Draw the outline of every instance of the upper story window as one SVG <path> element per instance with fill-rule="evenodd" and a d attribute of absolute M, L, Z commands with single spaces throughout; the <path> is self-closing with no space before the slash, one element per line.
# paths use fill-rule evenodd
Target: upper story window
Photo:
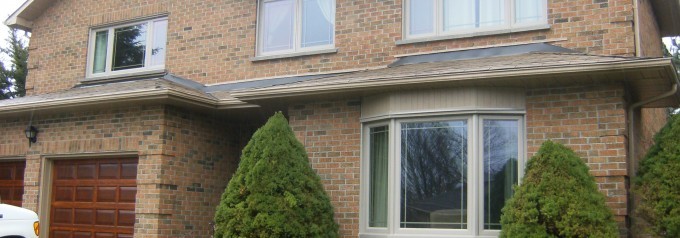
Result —
<path fill-rule="evenodd" d="M 259 0 L 258 37 L 258 56 L 285 54 L 327 49 L 334 47 L 335 6 L 335 0 Z"/>
<path fill-rule="evenodd" d="M 104 28 L 93 29 L 90 34 L 87 76 L 89 77 L 110 76 L 164 69 L 165 61 L 167 34 L 167 18 L 161 18 L 128 24 L 120 25 Z"/>
<path fill-rule="evenodd" d="M 546 0 L 405 0 L 405 39 L 448 36 L 465 35 L 483 32 L 508 32 L 513 29 L 529 28 L 542 25 L 547 25 L 547 5 Z"/>

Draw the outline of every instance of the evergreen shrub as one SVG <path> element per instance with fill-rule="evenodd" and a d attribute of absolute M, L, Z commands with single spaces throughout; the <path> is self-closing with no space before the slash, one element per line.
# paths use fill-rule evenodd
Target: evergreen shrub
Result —
<path fill-rule="evenodd" d="M 502 226 L 501 237 L 618 237 L 617 225 L 610 210 L 605 204 L 605 196 L 599 192 L 593 176 L 589 174 L 589 168 L 573 151 L 562 145 L 548 140 L 542 145 L 537 154 L 528 161 L 524 177 L 520 186 L 515 187 L 515 194 L 508 201 L 502 210 L 501 222 Z"/>
<path fill-rule="evenodd" d="M 636 210 L 641 217 L 652 225 L 652 232 L 661 237 L 680 237 L 680 115 L 674 115 L 669 121 L 657 134 L 654 139 L 654 144 L 650 149 L 645 157 L 641 160 L 638 175 L 635 181 L 635 187 L 634 191 L 640 200 L 640 203 Z"/>
<path fill-rule="evenodd" d="M 333 208 L 318 176 L 310 166 L 306 152 L 302 144 L 296 139 L 292 130 L 282 113 L 278 112 L 268 120 L 264 126 L 257 130 L 244 150 L 237 170 L 223 194 L 215 216 L 215 237 L 338 237 L 338 227 L 333 218 Z"/>

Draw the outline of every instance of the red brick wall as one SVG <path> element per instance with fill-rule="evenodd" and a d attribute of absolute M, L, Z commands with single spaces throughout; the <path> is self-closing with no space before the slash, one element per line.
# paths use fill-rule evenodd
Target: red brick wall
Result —
<path fill-rule="evenodd" d="M 611 208 L 619 223 L 623 234 L 625 233 L 626 218 L 628 214 L 627 207 L 627 158 L 626 102 L 622 85 L 603 85 L 599 86 L 585 86 L 565 88 L 547 88 L 528 90 L 527 95 L 527 139 L 528 157 L 533 156 L 544 141 L 550 140 L 564 144 L 574 150 L 586 162 L 595 178 L 601 192 L 605 194 L 607 205 Z"/>
<path fill-rule="evenodd" d="M 294 105 L 289 108 L 289 123 L 299 140 L 305 145 L 311 165 L 320 177 L 335 209 L 335 220 L 340 225 L 340 237 L 357 237 L 359 229 L 359 202 L 360 180 L 360 139 L 361 141 L 360 102 L 357 98 L 346 100 L 326 101 Z"/>
<path fill-rule="evenodd" d="M 172 1 L 168 0 L 92 1 L 58 0 L 35 22 L 30 47 L 28 94 L 37 94 L 67 89 L 85 77 L 85 68 L 89 29 L 93 26 L 161 13 L 169 13 L 167 68 L 170 72 L 205 84 L 220 83 L 237 80 L 378 66 L 383 66 L 393 61 L 394 55 L 550 39 L 565 39 L 554 44 L 592 54 L 615 55 L 631 55 L 635 54 L 632 22 L 633 18 L 633 3 L 629 0 L 549 0 L 549 21 L 552 29 L 527 32 L 402 45 L 396 46 L 395 41 L 402 39 L 402 0 L 337 0 L 336 35 L 335 39 L 338 53 L 253 62 L 248 60 L 255 55 L 256 13 L 256 0 L 200 0 Z"/>

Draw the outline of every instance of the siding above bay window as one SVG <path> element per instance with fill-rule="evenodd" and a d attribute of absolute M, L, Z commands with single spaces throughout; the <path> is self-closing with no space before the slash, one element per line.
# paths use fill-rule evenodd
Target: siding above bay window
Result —
<path fill-rule="evenodd" d="M 377 95 L 368 97 L 363 100 L 361 109 L 362 121 L 369 121 L 381 119 L 388 117 L 411 116 L 426 112 L 430 115 L 434 112 L 449 113 L 457 111 L 484 111 L 489 110 L 500 111 L 504 110 L 511 111 L 521 111 L 525 110 L 525 93 L 523 88 L 502 88 L 480 87 L 465 87 L 463 88 L 456 88 L 436 89 L 413 91 L 406 91 Z"/>

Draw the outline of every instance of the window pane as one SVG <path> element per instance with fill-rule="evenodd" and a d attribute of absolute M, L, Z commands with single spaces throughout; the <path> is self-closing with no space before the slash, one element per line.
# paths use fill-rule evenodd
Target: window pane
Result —
<path fill-rule="evenodd" d="M 144 67 L 144 62 L 146 50 L 146 31 L 147 27 L 145 23 L 138 25 L 114 29 L 114 37 L 115 35 L 114 43 L 113 64 L 112 71 Z"/>
<path fill-rule="evenodd" d="M 515 15 L 516 19 L 515 20 L 516 23 L 531 22 L 538 21 L 542 20 L 546 10 L 544 5 L 546 0 L 516 0 Z"/>
<path fill-rule="evenodd" d="M 518 179 L 518 170 L 517 166 L 519 154 L 519 145 L 518 138 L 519 132 L 517 120 L 483 120 L 483 137 L 484 181 L 484 229 L 500 230 L 501 227 L 500 222 L 501 210 L 504 205 L 505 201 L 511 197 L 513 193 L 512 186 L 517 184 Z"/>
<path fill-rule="evenodd" d="M 386 126 L 370 128 L 370 176 L 369 219 L 369 227 L 387 227 L 387 208 L 388 168 L 388 127 Z"/>
<path fill-rule="evenodd" d="M 307 47 L 332 44 L 333 42 L 334 20 L 335 8 L 333 0 L 303 0 L 302 21 L 302 47 Z"/>
<path fill-rule="evenodd" d="M 467 122 L 463 120 L 457 121 L 426 122 L 420 123 L 402 123 L 401 138 L 401 180 L 400 227 L 405 228 L 428 228 L 467 229 Z"/>
<path fill-rule="evenodd" d="M 106 65 L 107 49 L 108 35 L 108 31 L 104 31 L 96 32 L 95 39 L 95 44 L 93 64 L 93 73 L 100 73 L 105 72 Z"/>
<path fill-rule="evenodd" d="M 277 1 L 267 1 L 263 2 L 262 22 L 263 52 L 267 52 L 292 49 L 293 47 L 294 5 L 294 0 L 279 0 Z"/>
<path fill-rule="evenodd" d="M 433 33 L 434 31 L 434 4 L 435 4 L 434 0 L 410 0 L 409 3 L 409 35 L 415 35 Z"/>
<path fill-rule="evenodd" d="M 476 28 L 476 0 L 444 0 L 444 8 L 443 12 L 444 20 L 444 31 L 458 30 L 463 29 Z"/>
<path fill-rule="evenodd" d="M 479 9 L 479 27 L 485 27 L 504 24 L 505 6 L 505 0 L 477 0 Z"/>
<path fill-rule="evenodd" d="M 151 53 L 151 60 L 150 65 L 164 65 L 165 61 L 166 46 L 167 36 L 167 20 L 160 21 L 155 21 L 153 27 L 153 39 Z"/>

